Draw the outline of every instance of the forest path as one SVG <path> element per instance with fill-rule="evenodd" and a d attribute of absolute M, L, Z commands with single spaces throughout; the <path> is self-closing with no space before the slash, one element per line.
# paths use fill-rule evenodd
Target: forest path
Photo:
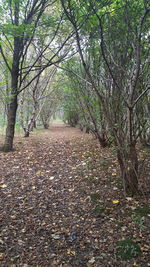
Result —
<path fill-rule="evenodd" d="M 140 238 L 139 229 L 132 225 L 132 234 L 128 230 L 131 225 L 131 217 L 127 214 L 131 211 L 129 200 L 124 199 L 118 174 L 118 166 L 114 156 L 110 149 L 101 149 L 95 139 L 91 136 L 82 132 L 78 129 L 73 128 L 62 125 L 54 125 L 48 130 L 34 132 L 29 139 L 21 138 L 16 138 L 15 143 L 16 150 L 9 153 L 0 153 L 0 195 L 1 199 L 0 206 L 0 266 L 25 267 L 31 266 L 36 267 L 51 267 L 55 266 L 62 267 L 82 267 L 133 266 L 133 262 L 140 264 L 141 260 L 137 260 L 126 263 L 116 260 L 115 251 L 117 241 L 133 234 L 137 240 Z M 148 260 L 148 251 L 143 255 L 142 262 L 147 264 Z M 132 200 L 132 206 L 136 205 L 137 201 Z M 149 241 L 142 241 L 148 246 Z M 117 199 L 118 203 L 112 203 Z"/>

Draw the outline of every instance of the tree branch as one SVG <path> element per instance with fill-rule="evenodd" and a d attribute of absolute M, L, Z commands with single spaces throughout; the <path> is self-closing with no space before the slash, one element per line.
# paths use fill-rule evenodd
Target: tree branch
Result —
<path fill-rule="evenodd" d="M 4 54 L 1 44 L 0 45 L 0 52 L 7 67 L 10 73 L 12 72 L 11 67 L 10 67 L 8 62 Z"/>

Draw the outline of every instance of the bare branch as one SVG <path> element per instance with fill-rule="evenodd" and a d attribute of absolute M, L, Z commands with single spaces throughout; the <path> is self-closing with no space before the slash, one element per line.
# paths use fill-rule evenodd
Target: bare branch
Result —
<path fill-rule="evenodd" d="M 5 55 L 2 48 L 1 43 L 0 45 L 0 52 L 8 69 L 10 73 L 12 72 L 11 67 L 10 67 Z"/>
<path fill-rule="evenodd" d="M 150 85 L 148 85 L 146 89 L 140 94 L 134 102 L 132 106 L 133 108 L 141 98 L 145 95 L 148 90 L 150 90 Z"/>

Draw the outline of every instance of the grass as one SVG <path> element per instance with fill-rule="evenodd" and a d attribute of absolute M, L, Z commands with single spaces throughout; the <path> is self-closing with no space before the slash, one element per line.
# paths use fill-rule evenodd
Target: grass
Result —
<path fill-rule="evenodd" d="M 145 216 L 150 214 L 150 206 L 145 206 L 143 207 L 139 207 L 134 210 L 134 214 L 135 213 L 141 216 Z"/>
<path fill-rule="evenodd" d="M 19 124 L 17 123 L 16 122 L 15 130 L 15 134 L 18 135 L 22 135 L 23 134 L 23 130 Z M 6 123 L 5 125 L 1 123 L 0 124 L 0 134 L 1 136 L 5 136 L 6 128 Z"/>

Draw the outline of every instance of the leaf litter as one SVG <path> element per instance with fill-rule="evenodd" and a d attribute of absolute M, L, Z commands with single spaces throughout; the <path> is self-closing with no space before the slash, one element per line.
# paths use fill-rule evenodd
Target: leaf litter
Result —
<path fill-rule="evenodd" d="M 149 200 L 142 196 L 134 198 L 124 197 L 120 177 L 118 165 L 115 156 L 114 151 L 109 148 L 100 148 L 98 142 L 90 135 L 81 132 L 77 129 L 63 126 L 54 126 L 40 134 L 32 134 L 31 139 L 26 139 L 18 137 L 15 144 L 16 150 L 10 153 L 0 153 L 0 196 L 1 200 L 0 205 L 0 266 L 26 267 L 30 266 L 41 267 L 55 266 L 62 267 L 84 267 L 131 266 L 150 266 L 150 219 L 149 214 L 144 213 L 143 223 L 141 228 L 139 214 L 135 211 L 150 205 Z M 117 242 L 125 239 L 131 239 L 139 245 L 142 252 L 140 257 L 125 262 L 116 256 Z"/>

